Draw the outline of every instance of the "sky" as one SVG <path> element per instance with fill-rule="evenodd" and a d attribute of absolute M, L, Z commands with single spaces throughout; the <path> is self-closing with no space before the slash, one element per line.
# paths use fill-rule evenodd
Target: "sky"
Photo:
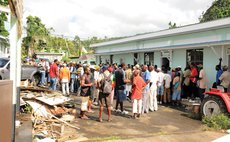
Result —
<path fill-rule="evenodd" d="M 169 21 L 175 22 L 179 26 L 181 26 L 196 23 L 199 21 L 198 19 L 204 10 L 205 11 L 211 5 L 214 0 L 24 0 L 24 15 L 23 22 L 26 23 L 26 17 L 30 15 L 39 17 L 48 28 L 53 27 L 55 30 L 53 34 L 58 35 L 62 35 L 70 37 L 77 35 L 81 38 L 84 39 L 94 36 L 101 37 L 120 37 L 133 35 L 141 33 L 150 32 L 167 29 Z"/>

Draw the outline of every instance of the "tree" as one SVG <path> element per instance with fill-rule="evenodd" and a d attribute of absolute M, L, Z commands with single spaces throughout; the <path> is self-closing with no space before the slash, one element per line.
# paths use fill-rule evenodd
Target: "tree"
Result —
<path fill-rule="evenodd" d="M 230 0 L 215 0 L 212 4 L 206 11 L 202 13 L 201 17 L 199 19 L 200 22 L 205 22 L 214 20 L 227 17 L 230 17 Z"/>
<path fill-rule="evenodd" d="M 35 16 L 36 17 L 30 16 L 28 16 L 27 19 L 27 25 L 26 30 L 27 36 L 23 39 L 23 43 L 22 43 L 24 48 L 25 48 L 27 55 L 32 55 L 36 50 L 40 50 L 45 48 L 44 47 L 46 46 L 46 39 L 49 35 L 50 34 L 49 29 L 47 29 L 45 25 L 42 23 L 40 18 Z M 31 54 L 29 51 L 29 49 L 32 52 Z"/>
<path fill-rule="evenodd" d="M 5 36 L 3 37 L 7 37 L 9 34 L 10 33 L 6 30 L 4 22 L 8 21 L 7 20 L 7 14 L 5 12 L 1 12 L 0 15 L 0 35 Z M 0 0 L 0 5 L 7 6 L 8 4 L 8 0 Z"/>
<path fill-rule="evenodd" d="M 171 21 L 167 24 L 169 25 L 169 29 L 172 29 L 177 27 L 176 23 L 172 23 Z"/>

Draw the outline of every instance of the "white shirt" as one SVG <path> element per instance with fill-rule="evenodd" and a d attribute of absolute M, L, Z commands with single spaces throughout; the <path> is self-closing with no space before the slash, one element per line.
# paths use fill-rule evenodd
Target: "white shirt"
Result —
<path fill-rule="evenodd" d="M 158 86 L 162 86 L 163 85 L 164 77 L 164 73 L 160 72 L 158 72 Z"/>
<path fill-rule="evenodd" d="M 94 71 L 94 79 L 97 81 L 99 78 L 99 72 L 98 71 Z"/>
<path fill-rule="evenodd" d="M 170 88 L 170 83 L 172 80 L 171 75 L 169 75 L 168 73 L 164 75 L 165 84 L 165 88 Z"/>
<path fill-rule="evenodd" d="M 158 73 L 155 71 L 151 71 L 150 74 L 150 82 L 154 85 L 156 85 L 158 80 Z"/>

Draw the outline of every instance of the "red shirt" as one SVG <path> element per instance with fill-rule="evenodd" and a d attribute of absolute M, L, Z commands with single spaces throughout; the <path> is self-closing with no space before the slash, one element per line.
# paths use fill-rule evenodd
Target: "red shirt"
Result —
<path fill-rule="evenodd" d="M 57 67 L 56 63 L 53 63 L 50 68 L 50 72 L 49 73 L 51 78 L 57 78 L 58 76 L 58 65 Z"/>
<path fill-rule="evenodd" d="M 142 98 L 142 92 L 144 88 L 146 85 L 145 80 L 144 82 L 143 78 L 138 75 L 139 76 L 134 77 L 133 80 L 133 85 L 132 94 L 131 98 L 133 99 L 137 99 L 138 100 Z"/>
<path fill-rule="evenodd" d="M 193 83 L 196 83 L 197 79 L 196 77 L 198 76 L 198 72 L 196 68 L 192 68 L 191 70 L 191 74 L 190 79 Z"/>

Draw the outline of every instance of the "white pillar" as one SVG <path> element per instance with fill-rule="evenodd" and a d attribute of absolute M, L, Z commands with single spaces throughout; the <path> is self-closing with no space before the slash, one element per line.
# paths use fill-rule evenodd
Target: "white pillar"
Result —
<path fill-rule="evenodd" d="M 16 24 L 17 22 L 15 17 L 11 16 L 11 20 L 10 33 L 9 37 L 10 43 L 10 80 L 13 80 L 13 105 L 16 105 L 17 89 L 17 24 Z"/>

